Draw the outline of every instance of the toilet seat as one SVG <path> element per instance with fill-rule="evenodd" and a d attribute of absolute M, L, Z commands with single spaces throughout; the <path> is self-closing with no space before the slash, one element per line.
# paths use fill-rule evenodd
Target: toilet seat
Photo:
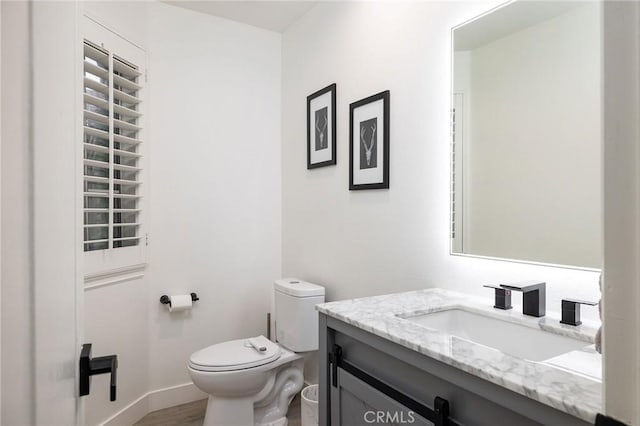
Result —
<path fill-rule="evenodd" d="M 194 353 L 190 356 L 189 366 L 195 370 L 214 372 L 219 371 L 230 371 L 246 369 L 259 366 L 270 363 L 278 359 L 281 355 L 281 350 L 279 346 L 262 336 L 254 338 L 261 346 L 265 347 L 266 351 L 259 351 L 248 343 L 248 339 L 240 339 L 221 343 L 210 346 Z"/>

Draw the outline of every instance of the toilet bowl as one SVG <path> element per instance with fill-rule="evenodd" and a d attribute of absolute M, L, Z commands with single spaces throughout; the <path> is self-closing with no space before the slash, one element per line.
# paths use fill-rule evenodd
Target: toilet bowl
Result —
<path fill-rule="evenodd" d="M 268 348 L 265 352 L 260 352 L 247 345 L 247 339 L 240 339 L 211 346 L 195 353 L 191 356 L 188 369 L 194 383 L 200 389 L 209 394 L 204 426 L 235 425 L 286 425 L 286 415 L 290 401 L 303 386 L 303 356 L 290 351 L 261 336 L 256 337 Z"/>
<path fill-rule="evenodd" d="M 262 336 L 235 340 L 216 344 L 193 353 L 189 359 L 188 370 L 194 384 L 209 395 L 205 417 L 204 426 L 287 426 L 286 416 L 289 404 L 295 395 L 302 389 L 304 381 L 303 375 L 304 359 L 301 353 L 316 350 L 318 346 L 318 320 L 314 305 L 324 302 L 324 287 L 293 279 L 285 279 L 274 282 L 277 344 Z"/>

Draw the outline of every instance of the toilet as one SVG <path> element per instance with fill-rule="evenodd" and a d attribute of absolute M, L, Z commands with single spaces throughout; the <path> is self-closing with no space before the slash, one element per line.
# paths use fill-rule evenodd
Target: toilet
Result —
<path fill-rule="evenodd" d="M 286 417 L 289 404 L 295 395 L 302 389 L 303 381 L 304 352 L 318 350 L 318 316 L 314 305 L 324 302 L 324 287 L 295 279 L 281 279 L 274 282 L 276 344 L 263 336 L 233 340 L 213 345 L 193 353 L 189 359 L 188 369 L 194 384 L 209 395 L 204 422 L 204 426 L 230 426 L 235 425 L 284 426 L 288 423 Z"/>

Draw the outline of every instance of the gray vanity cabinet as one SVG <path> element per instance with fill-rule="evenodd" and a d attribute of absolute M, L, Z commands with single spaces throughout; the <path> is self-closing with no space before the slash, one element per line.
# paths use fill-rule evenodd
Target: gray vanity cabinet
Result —
<path fill-rule="evenodd" d="M 320 314 L 319 409 L 320 426 L 354 426 L 375 424 L 404 425 L 485 425 L 489 426 L 508 425 L 526 426 L 531 425 L 585 425 L 589 424 L 580 419 L 475 376 L 324 314 Z"/>

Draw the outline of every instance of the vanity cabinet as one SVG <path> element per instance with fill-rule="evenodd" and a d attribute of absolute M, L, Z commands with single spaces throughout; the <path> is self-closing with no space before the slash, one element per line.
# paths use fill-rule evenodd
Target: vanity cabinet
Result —
<path fill-rule="evenodd" d="M 516 425 L 520 426 L 537 425 L 588 425 L 585 421 L 410 349 L 324 314 L 320 313 L 319 382 L 320 386 L 319 403 L 319 420 L 321 426 L 352 426 L 376 424 L 447 425 Z"/>

